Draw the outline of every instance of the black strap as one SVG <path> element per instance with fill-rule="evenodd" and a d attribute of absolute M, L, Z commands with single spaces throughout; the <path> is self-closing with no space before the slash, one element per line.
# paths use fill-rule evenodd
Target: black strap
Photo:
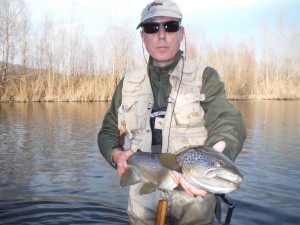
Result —
<path fill-rule="evenodd" d="M 223 201 L 223 202 L 227 204 L 228 206 L 228 208 L 224 224 L 222 225 L 230 225 L 232 214 L 235 207 L 235 205 L 233 203 L 229 202 L 229 201 L 225 196 L 225 194 L 220 194 L 218 195 Z"/>

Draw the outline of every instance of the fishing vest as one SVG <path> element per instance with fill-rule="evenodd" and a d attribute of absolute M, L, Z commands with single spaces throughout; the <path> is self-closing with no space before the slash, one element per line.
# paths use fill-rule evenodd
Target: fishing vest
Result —
<path fill-rule="evenodd" d="M 201 94 L 202 80 L 202 76 L 205 66 L 198 64 L 194 61 L 190 61 L 181 59 L 170 76 L 171 92 L 168 101 L 165 117 L 155 122 L 156 129 L 162 129 L 162 152 L 177 153 L 185 148 L 198 146 L 204 144 L 207 137 L 207 131 L 204 125 L 204 111 L 200 103 L 205 100 L 205 95 Z M 152 110 L 154 99 L 150 82 L 146 69 L 141 69 L 125 74 L 122 92 L 122 102 L 118 110 L 118 127 L 120 130 L 122 121 L 125 121 L 128 134 L 131 144 L 130 150 L 136 151 L 139 149 L 146 152 L 151 152 L 151 145 L 152 135 L 150 123 L 150 117 Z"/>

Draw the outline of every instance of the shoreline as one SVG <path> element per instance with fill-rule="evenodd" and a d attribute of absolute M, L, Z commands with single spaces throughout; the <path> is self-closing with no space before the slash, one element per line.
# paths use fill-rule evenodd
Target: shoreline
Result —
<path fill-rule="evenodd" d="M 109 100 L 33 100 L 35 101 L 29 100 L 22 100 L 24 101 L 16 100 L 0 100 L 0 103 L 110 103 L 111 101 L 111 99 L 107 99 Z M 278 98 L 228 98 L 229 101 L 300 101 L 300 98 L 286 98 L 282 99 Z"/>

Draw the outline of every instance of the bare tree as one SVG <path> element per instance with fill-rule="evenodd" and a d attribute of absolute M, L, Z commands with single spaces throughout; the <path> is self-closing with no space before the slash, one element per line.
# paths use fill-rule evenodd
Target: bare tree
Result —
<path fill-rule="evenodd" d="M 128 65 L 129 55 L 132 50 L 133 37 L 128 30 L 125 29 L 121 27 L 114 26 L 105 31 L 108 33 L 110 50 L 111 54 L 110 58 L 111 64 L 111 71 L 115 79 L 115 87 L 117 84 L 128 68 Z"/>
<path fill-rule="evenodd" d="M 9 63 L 13 63 L 16 54 L 20 33 L 19 31 L 21 26 L 21 21 L 23 21 L 23 15 L 25 5 L 23 0 L 0 0 L 0 46 L 1 54 L 0 59 L 1 63 L 0 74 L 0 80 L 1 82 L 5 81 L 9 71 L 8 72 Z"/>
<path fill-rule="evenodd" d="M 21 15 L 20 26 L 20 30 L 19 45 L 21 56 L 22 71 L 21 71 L 23 75 L 25 75 L 27 74 L 28 62 L 28 57 L 29 39 L 30 25 L 29 16 L 27 15 L 27 11 L 24 4 L 24 9 L 22 14 Z"/>

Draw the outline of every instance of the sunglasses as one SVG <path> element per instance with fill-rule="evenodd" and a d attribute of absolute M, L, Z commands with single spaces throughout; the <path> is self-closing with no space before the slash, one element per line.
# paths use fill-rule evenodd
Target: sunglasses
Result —
<path fill-rule="evenodd" d="M 162 26 L 163 26 L 166 32 L 177 32 L 179 30 L 180 26 L 180 25 L 179 21 L 169 21 L 167 22 L 156 23 L 154 22 L 146 23 L 142 25 L 143 29 L 144 32 L 148 34 L 153 34 L 158 32 L 161 25 Z"/>

